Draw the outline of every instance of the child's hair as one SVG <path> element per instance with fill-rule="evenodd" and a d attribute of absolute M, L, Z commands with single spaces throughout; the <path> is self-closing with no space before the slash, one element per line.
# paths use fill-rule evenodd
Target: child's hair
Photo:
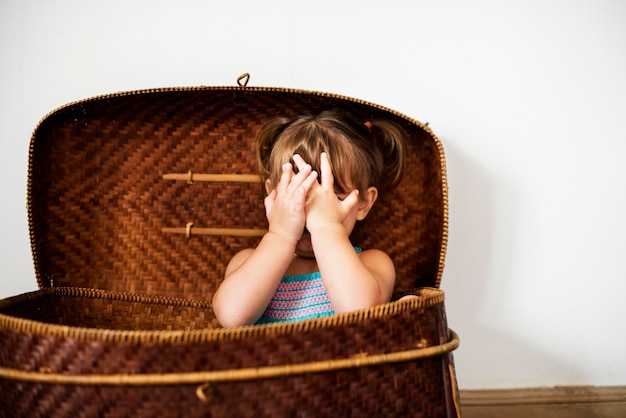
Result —
<path fill-rule="evenodd" d="M 280 178 L 282 165 L 292 161 L 292 157 L 296 152 L 319 173 L 320 167 L 320 154 L 327 151 L 334 176 L 336 193 L 346 193 L 355 188 L 362 194 L 372 185 L 382 193 L 396 187 L 403 176 L 405 165 L 405 141 L 406 133 L 398 126 L 390 121 L 376 120 L 355 122 L 346 115 L 335 111 L 325 111 L 317 115 L 305 114 L 291 120 L 283 117 L 271 119 L 261 126 L 256 139 L 258 164 L 263 181 L 270 179 L 273 188 L 277 185 Z M 346 184 L 349 179 L 353 184 Z"/>

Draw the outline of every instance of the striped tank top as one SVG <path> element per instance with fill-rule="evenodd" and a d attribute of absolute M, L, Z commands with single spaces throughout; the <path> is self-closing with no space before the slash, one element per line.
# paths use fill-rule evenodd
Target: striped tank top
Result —
<path fill-rule="evenodd" d="M 276 292 L 263 315 L 256 323 L 259 324 L 296 321 L 332 315 L 334 311 L 331 305 L 327 294 L 322 282 L 320 272 L 309 274 L 283 277 L 277 288 Z"/>
<path fill-rule="evenodd" d="M 266 310 L 256 324 L 262 324 L 297 321 L 323 317 L 333 315 L 334 311 L 331 304 L 323 284 L 320 272 L 315 273 L 283 277 L 277 288 L 275 293 Z M 361 251 L 359 247 L 354 247 L 357 253 Z"/>

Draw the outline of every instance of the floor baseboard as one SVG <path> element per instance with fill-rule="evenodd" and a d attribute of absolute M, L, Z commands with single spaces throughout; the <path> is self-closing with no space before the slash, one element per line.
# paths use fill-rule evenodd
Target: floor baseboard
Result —
<path fill-rule="evenodd" d="M 471 418 L 475 417 L 488 418 L 503 417 L 512 418 L 534 416 L 538 417 L 563 418 L 593 417 L 614 418 L 626 416 L 626 386 L 556 386 L 558 387 L 485 390 L 460 390 L 460 397 L 462 413 L 464 418 Z"/>
<path fill-rule="evenodd" d="M 493 390 L 461 390 L 460 395 L 461 403 L 468 406 L 485 405 L 550 404 L 575 403 L 599 403 L 626 402 L 626 386 L 610 386 L 605 387 L 597 386 L 555 386 L 557 387 L 545 388 L 501 389 Z"/>

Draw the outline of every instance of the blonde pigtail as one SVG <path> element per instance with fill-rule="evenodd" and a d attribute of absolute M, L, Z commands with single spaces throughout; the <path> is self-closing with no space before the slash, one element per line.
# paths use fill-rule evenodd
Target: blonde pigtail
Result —
<path fill-rule="evenodd" d="M 370 130 L 372 136 L 377 143 L 383 156 L 384 168 L 383 190 L 381 192 L 388 191 L 398 186 L 403 177 L 406 166 L 406 147 L 407 135 L 405 131 L 396 124 L 386 120 L 373 120 L 371 123 L 372 127 Z"/>
<path fill-rule="evenodd" d="M 285 117 L 276 117 L 262 124 L 257 133 L 255 143 L 256 148 L 257 162 L 262 180 L 264 182 L 270 177 L 271 171 L 271 161 L 270 157 L 272 152 L 273 147 L 278 137 L 290 120 Z"/>

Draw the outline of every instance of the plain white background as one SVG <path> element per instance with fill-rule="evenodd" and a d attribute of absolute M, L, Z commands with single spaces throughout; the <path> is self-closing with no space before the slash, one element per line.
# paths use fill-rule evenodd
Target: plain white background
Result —
<path fill-rule="evenodd" d="M 428 123 L 442 141 L 446 150 L 450 195 L 450 240 L 443 280 L 449 323 L 461 336 L 461 346 L 454 354 L 461 389 L 573 385 L 626 385 L 626 333 L 621 322 L 626 318 L 626 165 L 626 3 L 620 0 L 430 1 L 241 0 L 236 2 L 139 0 L 87 1 L 2 0 L 0 8 L 0 298 L 36 289 L 28 238 L 26 206 L 27 156 L 31 131 L 46 113 L 71 101 L 113 92 L 156 87 L 211 85 L 234 85 L 239 74 L 251 72 L 250 85 L 301 88 L 342 94 L 381 104 Z"/>

